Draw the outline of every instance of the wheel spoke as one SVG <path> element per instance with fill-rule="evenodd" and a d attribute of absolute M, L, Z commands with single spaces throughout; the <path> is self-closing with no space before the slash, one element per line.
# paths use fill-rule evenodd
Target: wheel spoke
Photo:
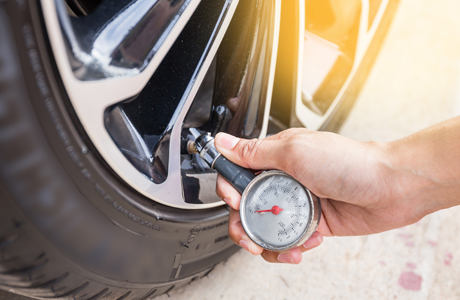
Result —
<path fill-rule="evenodd" d="M 325 31 L 320 27 L 324 25 L 319 19 L 315 19 L 316 13 L 308 14 L 309 9 L 316 9 L 321 5 L 312 1 L 300 0 L 301 4 L 306 3 L 306 9 L 299 9 L 301 21 L 305 20 L 305 24 L 299 23 L 299 33 L 303 42 L 299 44 L 298 73 L 296 79 L 297 90 L 295 97 L 295 108 L 297 117 L 305 127 L 318 131 L 326 122 L 344 95 L 365 56 L 388 4 L 389 0 L 355 0 L 346 3 L 346 7 L 342 7 L 343 2 L 330 0 L 331 5 L 336 5 L 335 11 L 337 11 L 336 19 Z M 302 15 L 305 10 L 308 15 Z"/>
<path fill-rule="evenodd" d="M 136 1 L 123 12 L 113 16 L 109 14 L 110 22 L 100 22 L 95 24 L 102 28 L 97 32 L 98 27 L 91 29 L 98 34 L 84 34 L 90 30 L 85 28 L 94 24 L 94 20 L 84 17 L 84 22 L 78 23 L 79 19 L 71 18 L 67 15 L 63 1 L 44 1 L 42 3 L 45 20 L 54 54 L 65 86 L 79 117 L 90 109 L 94 111 L 91 118 L 96 117 L 102 118 L 105 109 L 110 106 L 139 94 L 159 65 L 175 40 L 200 2 L 196 0 L 181 1 L 182 5 L 177 5 L 167 22 L 159 25 L 154 23 L 152 17 L 162 11 L 157 11 L 165 1 Z M 152 38 L 145 42 L 146 33 L 144 27 L 150 25 L 158 25 L 158 29 L 169 28 L 161 34 L 151 34 Z M 131 44 L 142 37 L 142 42 L 136 42 L 142 46 L 133 50 Z M 132 18 L 126 18 L 127 11 Z M 132 34 L 132 28 L 136 34 Z M 80 29 L 75 32 L 74 28 Z"/>
<path fill-rule="evenodd" d="M 173 191 L 177 194 L 170 198 L 179 203 L 172 203 L 169 200 L 168 204 L 183 205 L 184 201 L 183 196 L 181 168 L 181 160 L 180 156 L 182 125 L 201 84 L 212 62 L 228 26 L 230 22 L 237 5 L 237 0 L 232 2 L 228 1 L 219 19 L 218 24 L 214 30 L 212 37 L 208 44 L 184 94 L 166 130 L 165 134 L 162 138 L 159 143 L 167 143 L 169 147 L 169 164 L 168 177 L 163 184 L 164 186 L 161 190 L 164 194 L 160 195 L 162 199 L 166 199 Z M 157 188 L 155 192 L 159 192 Z"/>

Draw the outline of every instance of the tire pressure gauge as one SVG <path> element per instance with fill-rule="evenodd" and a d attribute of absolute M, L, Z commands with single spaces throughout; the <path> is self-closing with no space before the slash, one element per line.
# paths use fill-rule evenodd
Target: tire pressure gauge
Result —
<path fill-rule="evenodd" d="M 194 129 L 190 130 L 196 138 L 195 142 L 189 142 L 188 151 L 198 153 L 210 167 L 218 171 L 242 196 L 239 209 L 241 222 L 246 233 L 256 244 L 265 249 L 273 251 L 284 251 L 303 244 L 316 230 L 320 219 L 321 211 L 319 198 L 313 194 L 294 178 L 284 172 L 275 170 L 263 172 L 256 177 L 253 173 L 229 161 L 218 152 L 214 145 L 214 139 L 208 134 L 202 134 Z"/>

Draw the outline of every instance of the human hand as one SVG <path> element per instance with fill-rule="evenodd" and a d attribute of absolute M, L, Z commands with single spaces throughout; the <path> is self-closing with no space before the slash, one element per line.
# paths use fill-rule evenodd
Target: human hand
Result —
<path fill-rule="evenodd" d="M 227 158 L 240 166 L 254 170 L 282 170 L 294 177 L 321 199 L 322 217 L 317 230 L 303 245 L 283 253 L 278 253 L 265 250 L 255 244 L 246 234 L 241 224 L 238 210 L 241 196 L 223 177 L 218 176 L 216 192 L 230 207 L 229 235 L 233 242 L 255 255 L 260 255 L 269 262 L 301 263 L 302 253 L 321 244 L 324 236 L 332 236 L 367 235 L 401 227 L 418 221 L 424 215 L 422 211 L 417 211 L 410 202 L 400 202 L 389 180 L 392 170 L 388 163 L 385 143 L 359 142 L 335 134 L 304 129 L 291 129 L 262 140 L 245 140 L 221 133 L 216 136 L 215 143 L 218 150 Z"/>

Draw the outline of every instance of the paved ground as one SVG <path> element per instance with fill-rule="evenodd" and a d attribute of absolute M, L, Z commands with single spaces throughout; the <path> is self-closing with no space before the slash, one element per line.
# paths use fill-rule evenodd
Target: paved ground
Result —
<path fill-rule="evenodd" d="M 219 267 L 207 277 L 184 289 L 170 293 L 171 298 L 164 296 L 156 299 L 165 300 L 222 299 L 460 299 L 460 237 L 460 222 L 458 217 L 460 208 L 436 213 L 411 226 L 382 234 L 365 237 L 339 238 L 328 238 L 321 247 L 305 254 L 303 264 L 296 266 L 266 264 L 261 258 L 241 252 L 232 257 L 225 265 Z M 451 117 L 460 114 L 460 19 L 458 15 L 460 4 L 458 0 L 403 0 L 381 54 L 357 103 L 341 133 L 346 136 L 361 140 L 394 140 Z M 0 299 L 27 299 L 0 292 Z"/>

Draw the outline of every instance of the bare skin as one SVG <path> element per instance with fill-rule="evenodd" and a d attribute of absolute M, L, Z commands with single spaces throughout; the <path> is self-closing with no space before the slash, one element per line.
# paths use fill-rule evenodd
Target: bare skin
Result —
<path fill-rule="evenodd" d="M 226 157 L 237 164 L 253 170 L 283 170 L 298 180 L 315 194 L 321 198 L 322 218 L 317 230 L 303 246 L 281 253 L 272 252 L 264 250 L 251 241 L 242 228 L 238 210 L 241 197 L 225 179 L 218 177 L 216 190 L 219 197 L 231 207 L 229 225 L 229 235 L 233 242 L 255 255 L 261 255 L 267 262 L 300 263 L 302 259 L 302 253 L 320 245 L 324 236 L 349 236 L 373 234 L 413 224 L 432 212 L 460 204 L 460 116 L 400 140 L 387 143 L 355 141 L 332 133 L 318 132 L 305 129 L 291 129 L 262 140 L 245 140 L 221 133 L 217 135 L 215 141 L 217 149 Z"/>

